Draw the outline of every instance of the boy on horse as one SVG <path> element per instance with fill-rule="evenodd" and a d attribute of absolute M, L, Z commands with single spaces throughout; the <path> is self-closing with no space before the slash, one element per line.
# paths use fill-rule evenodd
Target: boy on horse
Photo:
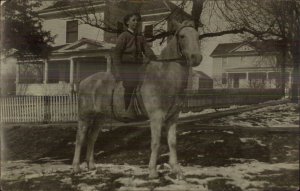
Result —
<path fill-rule="evenodd" d="M 141 16 L 137 13 L 132 13 L 134 14 L 129 14 L 125 16 L 123 21 L 125 26 L 127 27 L 127 30 L 121 33 L 118 38 L 114 52 L 114 59 L 113 64 L 114 62 L 115 76 L 117 81 L 123 81 L 123 85 L 125 89 L 124 96 L 125 106 L 125 110 L 127 110 L 129 106 L 132 94 L 134 90 L 138 85 L 140 81 L 141 66 L 143 65 L 143 57 L 146 57 L 151 60 L 156 59 L 155 55 L 151 48 L 147 44 L 145 37 L 139 32 L 139 23 L 141 20 Z"/>

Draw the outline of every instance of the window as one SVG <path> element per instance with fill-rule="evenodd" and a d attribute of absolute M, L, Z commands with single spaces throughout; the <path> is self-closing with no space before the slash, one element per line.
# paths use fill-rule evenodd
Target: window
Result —
<path fill-rule="evenodd" d="M 72 21 L 67 21 L 66 26 L 66 43 L 70 43 L 74 42 L 78 40 L 78 21 L 76 20 Z"/>
<path fill-rule="evenodd" d="M 230 87 L 234 86 L 232 87 L 234 88 L 240 88 L 240 80 L 242 79 L 246 79 L 246 74 L 244 73 L 229 73 L 228 76 L 229 82 L 233 84 L 230 84 Z"/>
<path fill-rule="evenodd" d="M 147 38 L 149 38 L 153 36 L 153 25 L 146 25 L 144 31 L 144 36 Z"/>
<path fill-rule="evenodd" d="M 222 67 L 223 69 L 227 67 L 227 57 L 222 57 Z"/>
<path fill-rule="evenodd" d="M 227 74 L 226 73 L 222 73 L 222 84 L 227 84 Z"/>
<path fill-rule="evenodd" d="M 145 38 L 149 38 L 153 37 L 153 25 L 145 25 L 144 32 L 144 34 Z M 148 45 L 151 46 L 154 44 L 151 42 L 149 42 Z"/>
<path fill-rule="evenodd" d="M 248 77 L 249 81 L 250 84 L 249 84 L 251 88 L 265 88 L 266 82 L 266 73 L 260 72 L 262 73 L 249 73 Z"/>
<path fill-rule="evenodd" d="M 245 65 L 246 58 L 244 57 L 246 56 L 241 56 L 241 64 L 244 65 Z"/>
<path fill-rule="evenodd" d="M 22 84 L 32 84 L 43 83 L 44 73 L 44 63 L 40 61 L 36 61 L 38 62 L 27 63 L 19 64 L 19 83 Z"/>
<path fill-rule="evenodd" d="M 107 61 L 106 57 L 102 56 L 104 57 L 94 57 L 82 58 L 78 58 L 76 59 L 76 63 L 80 64 L 79 68 L 77 68 L 74 70 L 78 69 L 78 72 L 76 78 L 79 80 L 81 80 L 89 76 L 98 72 L 106 72 L 107 70 Z M 79 65 L 75 66 L 78 67 L 78 66 Z"/>
<path fill-rule="evenodd" d="M 48 83 L 58 83 L 62 82 L 69 83 L 70 81 L 70 61 L 68 60 L 60 60 L 58 61 L 48 61 Z"/>

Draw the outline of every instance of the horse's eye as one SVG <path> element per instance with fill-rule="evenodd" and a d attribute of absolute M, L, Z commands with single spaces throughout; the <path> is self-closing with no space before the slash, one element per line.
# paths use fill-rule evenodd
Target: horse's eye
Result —
<path fill-rule="evenodd" d="M 185 36 L 184 35 L 180 35 L 180 37 L 182 40 Z"/>

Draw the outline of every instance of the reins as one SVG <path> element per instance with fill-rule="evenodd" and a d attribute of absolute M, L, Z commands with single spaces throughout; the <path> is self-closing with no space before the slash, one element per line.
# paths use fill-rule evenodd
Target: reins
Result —
<path fill-rule="evenodd" d="M 180 31 L 184 28 L 190 27 L 193 28 L 192 26 L 183 26 L 179 28 L 174 35 L 176 39 L 176 43 L 177 51 L 178 52 L 180 57 L 176 58 L 166 59 L 158 59 L 154 61 L 158 61 L 169 62 L 178 61 L 185 61 L 187 60 L 182 51 L 182 48 L 179 43 L 179 35 L 178 35 Z M 180 63 L 181 65 L 183 64 L 181 63 Z"/>

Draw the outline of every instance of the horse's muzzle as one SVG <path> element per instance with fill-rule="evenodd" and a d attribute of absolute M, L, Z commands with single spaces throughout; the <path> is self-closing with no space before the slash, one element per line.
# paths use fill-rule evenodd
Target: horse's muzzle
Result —
<path fill-rule="evenodd" d="M 202 56 L 201 54 L 191 54 L 190 57 L 189 62 L 190 66 L 194 67 L 199 66 L 201 62 L 203 57 Z"/>

